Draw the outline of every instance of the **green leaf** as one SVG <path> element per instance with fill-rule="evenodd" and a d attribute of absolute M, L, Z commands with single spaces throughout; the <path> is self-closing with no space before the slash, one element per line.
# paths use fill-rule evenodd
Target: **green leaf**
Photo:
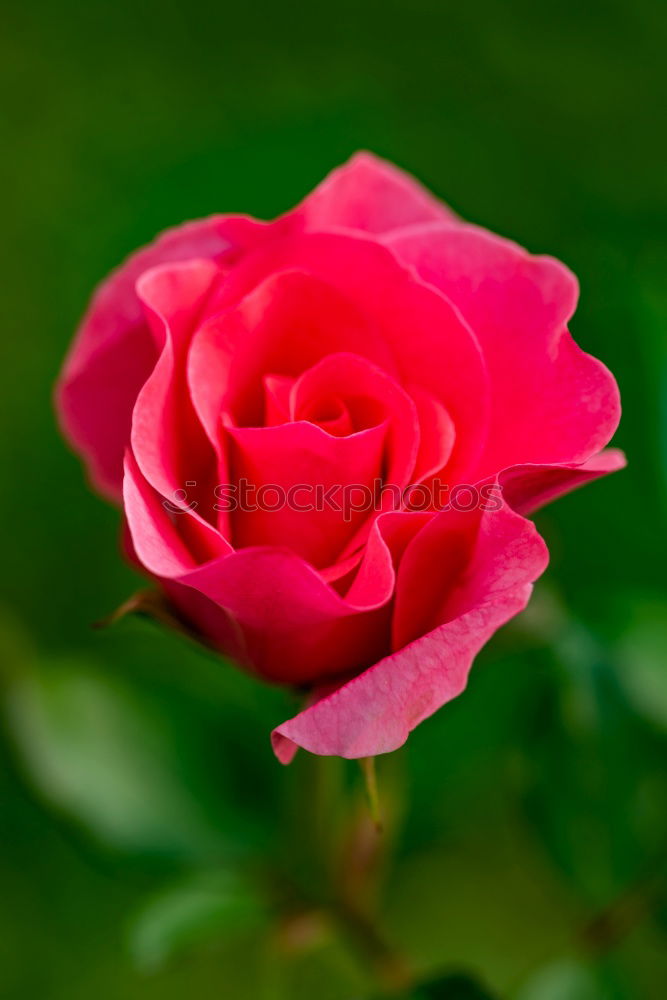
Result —
<path fill-rule="evenodd" d="M 519 993 L 517 1000 L 605 1000 L 608 994 L 603 992 L 593 972 L 582 963 L 572 960 L 565 960 L 548 965 L 537 972 Z"/>
<path fill-rule="evenodd" d="M 230 847 L 223 835 L 206 814 L 184 774 L 178 748 L 162 715 L 133 689 L 86 662 L 55 661 L 25 668 L 8 687 L 7 708 L 9 725 L 23 763 L 37 789 L 51 803 L 76 820 L 99 839 L 120 850 L 156 853 L 172 857 L 219 856 Z"/>
<path fill-rule="evenodd" d="M 251 879 L 236 871 L 201 873 L 195 878 L 169 888 L 153 898 L 137 913 L 131 924 L 129 935 L 129 949 L 137 965 L 148 970 L 154 970 L 178 953 L 214 939 L 229 938 L 255 927 L 262 926 L 267 916 L 267 907 L 257 887 Z"/>
<path fill-rule="evenodd" d="M 525 802 L 529 815 L 561 870 L 599 907 L 637 880 L 662 850 L 667 785 L 656 736 L 632 708 L 619 676 L 614 651 L 596 635 L 573 619 L 565 620 L 551 652 L 553 658 L 541 674 L 542 691 L 535 690 L 527 707 L 523 729 Z"/>

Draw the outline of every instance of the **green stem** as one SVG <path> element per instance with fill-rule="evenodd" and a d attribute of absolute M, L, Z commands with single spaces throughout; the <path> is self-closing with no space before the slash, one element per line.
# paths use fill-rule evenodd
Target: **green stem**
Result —
<path fill-rule="evenodd" d="M 357 950 L 364 955 L 375 972 L 382 987 L 391 992 L 402 992 L 413 984 L 414 978 L 404 957 L 395 949 L 389 945 L 379 932 L 371 919 L 364 913 L 345 901 L 335 901 L 333 911 L 344 931 L 346 931 Z"/>
<path fill-rule="evenodd" d="M 359 758 L 359 763 L 364 777 L 367 797 L 372 819 L 378 833 L 382 832 L 383 826 L 380 805 L 376 770 L 374 757 Z"/>

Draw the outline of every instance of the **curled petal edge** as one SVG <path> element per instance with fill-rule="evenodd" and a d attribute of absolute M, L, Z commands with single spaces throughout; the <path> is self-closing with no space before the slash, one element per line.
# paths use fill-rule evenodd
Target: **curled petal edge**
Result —
<path fill-rule="evenodd" d="M 282 763 L 289 763 L 299 747 L 319 755 L 352 758 L 372 756 L 393 751 L 405 743 L 412 729 L 464 690 L 473 659 L 495 631 L 525 607 L 532 591 L 532 583 L 546 568 L 548 557 L 546 546 L 533 525 L 505 505 L 500 511 L 484 514 L 486 524 L 479 534 L 485 551 L 475 557 L 479 571 L 485 566 L 490 578 L 483 582 L 484 597 L 479 603 L 381 660 L 359 675 L 322 697 L 293 718 L 278 726 L 272 733 L 272 744 L 275 754 Z M 498 536 L 506 540 L 508 518 L 522 543 L 522 565 L 518 573 L 516 565 L 505 566 L 492 529 L 494 517 L 500 517 Z"/>

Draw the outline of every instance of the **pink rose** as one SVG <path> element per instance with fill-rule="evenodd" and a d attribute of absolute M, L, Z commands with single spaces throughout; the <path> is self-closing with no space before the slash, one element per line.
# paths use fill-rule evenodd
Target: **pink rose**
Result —
<path fill-rule="evenodd" d="M 407 175 L 364 152 L 330 175 L 298 208 L 272 223 L 221 214 L 171 230 L 127 261 L 98 289 L 65 364 L 58 388 L 58 407 L 65 434 L 86 461 L 94 484 L 123 507 L 131 555 L 168 595 L 177 611 L 210 643 L 268 680 L 309 690 L 308 707 L 273 732 L 274 752 L 286 763 L 299 745 L 317 754 L 362 757 L 395 750 L 417 724 L 463 690 L 474 656 L 496 629 L 525 607 L 534 581 L 547 566 L 547 547 L 525 515 L 556 496 L 625 464 L 618 450 L 602 451 L 617 426 L 620 410 L 616 383 L 604 365 L 579 349 L 566 329 L 577 300 L 577 281 L 563 265 L 461 221 Z M 262 502 L 237 501 L 242 484 L 251 489 Z"/>

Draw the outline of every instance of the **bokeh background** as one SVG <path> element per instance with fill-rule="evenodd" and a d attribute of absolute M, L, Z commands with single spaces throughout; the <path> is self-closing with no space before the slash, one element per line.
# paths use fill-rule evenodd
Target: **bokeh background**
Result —
<path fill-rule="evenodd" d="M 142 0 L 38 1 L 4 6 L 0 62 L 3 85 L 3 331 L 0 337 L 0 501 L 2 509 L 0 848 L 0 995 L 7 1000 L 199 998 L 364 1000 L 378 991 L 358 939 L 327 914 L 331 881 L 376 902 L 378 931 L 402 950 L 420 976 L 458 975 L 420 995 L 548 1000 L 662 1000 L 667 994 L 667 616 L 665 523 L 667 455 L 667 271 L 664 125 L 666 18 L 661 0 L 533 3 L 340 0 L 335 4 Z M 259 685 L 190 645 L 137 618 L 100 632 L 89 627 L 137 589 L 138 579 L 118 556 L 118 515 L 90 492 L 53 425 L 51 384 L 92 287 L 121 258 L 166 226 L 216 211 L 243 211 L 269 218 L 294 205 L 325 173 L 359 148 L 369 148 L 412 171 L 465 217 L 566 262 L 581 279 L 581 302 L 572 329 L 580 344 L 610 365 L 621 386 L 625 414 L 616 441 L 629 455 L 628 470 L 560 501 L 536 518 L 553 558 L 529 611 L 497 636 L 473 669 L 468 692 L 418 729 L 405 749 L 378 763 L 388 831 L 375 858 L 355 765 L 300 756 L 291 769 L 280 768 L 269 751 L 268 730 L 294 707 L 289 696 Z"/>

